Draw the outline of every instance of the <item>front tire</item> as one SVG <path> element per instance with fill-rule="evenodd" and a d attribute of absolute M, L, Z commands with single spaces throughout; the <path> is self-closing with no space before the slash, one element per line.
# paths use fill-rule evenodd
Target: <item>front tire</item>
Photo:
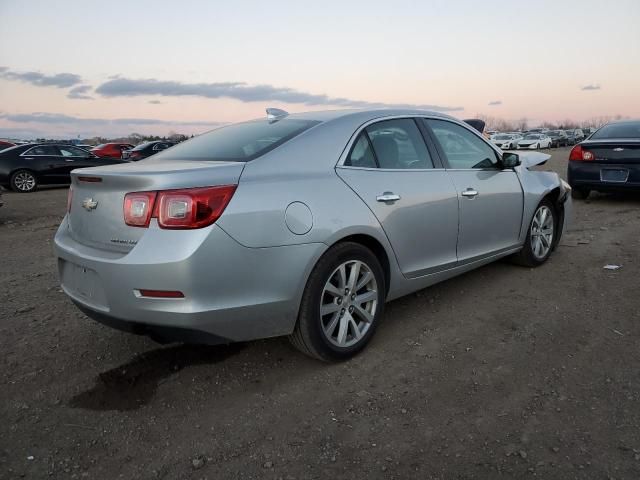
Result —
<path fill-rule="evenodd" d="M 556 237 L 558 230 L 557 214 L 553 205 L 549 200 L 545 199 L 537 207 L 528 229 L 527 236 L 523 247 L 521 251 L 514 255 L 513 260 L 520 265 L 530 267 L 536 267 L 546 262 L 558 240 Z"/>
<path fill-rule="evenodd" d="M 346 242 L 331 247 L 319 260 L 308 279 L 302 299 L 296 326 L 289 338 L 292 344 L 303 353 L 323 361 L 338 361 L 345 360 L 355 355 L 365 347 L 373 335 L 383 313 L 386 288 L 385 277 L 379 261 L 371 251 L 358 243 Z"/>
<path fill-rule="evenodd" d="M 36 189 L 37 185 L 37 180 L 35 174 L 28 170 L 23 169 L 15 172 L 11 175 L 10 182 L 11 189 L 17 192 L 24 193 L 28 193 L 32 192 Z"/>

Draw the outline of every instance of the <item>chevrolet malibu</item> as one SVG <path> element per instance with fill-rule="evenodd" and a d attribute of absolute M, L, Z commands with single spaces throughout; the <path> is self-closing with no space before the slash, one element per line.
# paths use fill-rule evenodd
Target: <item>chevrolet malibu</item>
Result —
<path fill-rule="evenodd" d="M 521 154 L 500 151 L 466 123 L 440 113 L 412 110 L 383 110 L 318 112 L 290 115 L 278 109 L 268 109 L 268 118 L 221 127 L 134 164 L 74 170 L 67 213 L 54 239 L 62 288 L 81 310 L 97 321 L 119 329 L 149 336 L 161 342 L 177 341 L 214 344 L 285 335 L 304 353 L 325 361 L 348 359 L 366 346 L 383 317 L 384 303 L 506 256 L 531 268 L 545 263 L 558 243 L 571 207 L 570 188 L 555 173 L 529 170 L 550 157 L 536 152 Z"/>

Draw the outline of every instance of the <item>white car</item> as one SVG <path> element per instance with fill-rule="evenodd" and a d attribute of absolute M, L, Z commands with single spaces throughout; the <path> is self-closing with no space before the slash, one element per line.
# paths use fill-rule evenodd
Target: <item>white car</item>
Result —
<path fill-rule="evenodd" d="M 522 136 L 514 134 L 496 134 L 491 137 L 492 143 L 503 150 L 508 150 L 517 148 L 518 141 L 522 139 Z"/>
<path fill-rule="evenodd" d="M 517 149 L 535 149 L 550 148 L 552 142 L 551 138 L 544 134 L 528 134 L 518 141 L 517 145 Z"/>

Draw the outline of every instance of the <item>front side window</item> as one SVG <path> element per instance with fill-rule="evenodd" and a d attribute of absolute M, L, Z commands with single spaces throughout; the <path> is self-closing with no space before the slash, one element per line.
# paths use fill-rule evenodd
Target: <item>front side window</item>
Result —
<path fill-rule="evenodd" d="M 24 155 L 43 156 L 57 156 L 58 153 L 55 147 L 51 145 L 44 145 L 40 146 L 37 146 L 30 149 L 25 152 Z"/>
<path fill-rule="evenodd" d="M 430 126 L 447 158 L 450 168 L 455 169 L 474 169 L 497 168 L 498 164 L 498 156 L 494 149 L 476 135 L 469 130 L 455 123 L 443 120 L 427 119 L 426 122 Z"/>
<path fill-rule="evenodd" d="M 253 121 L 235 124 L 219 128 L 186 141 L 155 155 L 154 159 L 177 160 L 224 161 L 247 162 L 267 153 L 320 122 L 316 121 L 286 118 L 271 123 L 267 120 Z"/>

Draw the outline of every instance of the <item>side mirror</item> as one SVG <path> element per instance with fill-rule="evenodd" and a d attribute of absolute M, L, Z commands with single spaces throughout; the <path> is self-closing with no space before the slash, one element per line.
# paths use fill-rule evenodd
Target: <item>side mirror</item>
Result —
<path fill-rule="evenodd" d="M 513 168 L 517 166 L 521 165 L 521 162 L 518 154 L 513 153 L 509 152 L 504 152 L 502 158 L 502 167 L 505 168 Z"/>

